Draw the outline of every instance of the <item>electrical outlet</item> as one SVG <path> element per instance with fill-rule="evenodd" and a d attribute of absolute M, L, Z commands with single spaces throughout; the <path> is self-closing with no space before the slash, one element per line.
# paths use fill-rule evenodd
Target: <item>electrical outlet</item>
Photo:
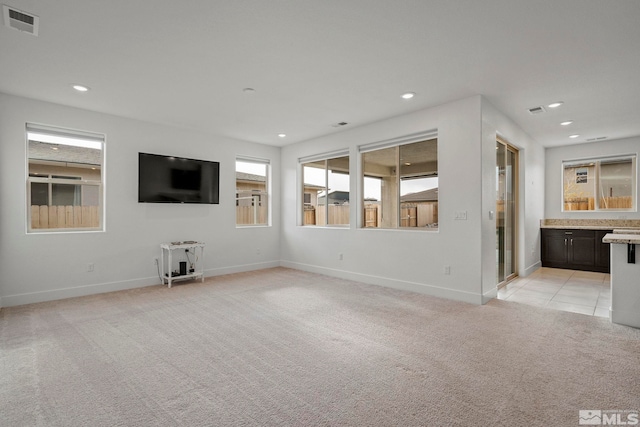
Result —
<path fill-rule="evenodd" d="M 154 261 L 154 265 L 158 265 L 159 264 L 159 260 L 156 256 L 153 260 Z"/>
<path fill-rule="evenodd" d="M 93 272 L 95 267 L 94 263 L 89 263 L 87 269 L 88 272 Z"/>
<path fill-rule="evenodd" d="M 338 258 L 341 262 L 343 259 L 343 253 L 339 253 L 338 256 Z"/>
<path fill-rule="evenodd" d="M 451 273 L 451 267 L 447 265 L 445 266 L 444 267 L 444 274 L 446 275 L 450 275 Z"/>
<path fill-rule="evenodd" d="M 256 254 L 259 255 L 261 254 L 261 249 L 259 248 L 256 249 Z"/>

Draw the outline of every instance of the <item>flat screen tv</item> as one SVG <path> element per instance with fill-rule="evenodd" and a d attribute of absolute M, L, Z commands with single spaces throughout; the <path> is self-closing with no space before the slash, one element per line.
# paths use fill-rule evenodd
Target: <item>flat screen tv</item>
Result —
<path fill-rule="evenodd" d="M 208 161 L 145 153 L 139 153 L 138 203 L 183 203 L 206 204 L 219 204 L 219 162 Z"/>

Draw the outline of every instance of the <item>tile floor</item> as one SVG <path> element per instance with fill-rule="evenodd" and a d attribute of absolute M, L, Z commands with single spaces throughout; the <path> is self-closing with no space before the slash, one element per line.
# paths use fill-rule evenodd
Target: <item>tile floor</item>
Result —
<path fill-rule="evenodd" d="M 542 267 L 527 277 L 515 279 L 502 288 L 498 290 L 498 299 L 571 312 L 609 318 L 609 309 L 611 301 L 610 284 L 610 275 L 605 273 L 587 272 Z"/>

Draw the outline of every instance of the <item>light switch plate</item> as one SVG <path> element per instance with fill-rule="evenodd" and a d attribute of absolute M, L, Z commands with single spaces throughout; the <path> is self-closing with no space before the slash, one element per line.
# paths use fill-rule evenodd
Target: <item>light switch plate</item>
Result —
<path fill-rule="evenodd" d="M 457 220 L 467 220 L 467 211 L 455 211 L 454 215 L 454 219 Z"/>

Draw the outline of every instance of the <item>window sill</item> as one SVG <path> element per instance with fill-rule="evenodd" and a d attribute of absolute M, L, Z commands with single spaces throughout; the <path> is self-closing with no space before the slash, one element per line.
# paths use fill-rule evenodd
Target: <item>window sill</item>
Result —
<path fill-rule="evenodd" d="M 319 229 L 337 229 L 346 230 L 350 229 L 350 225 L 325 225 L 327 226 L 319 225 L 301 225 L 297 226 L 300 228 Z"/>
<path fill-rule="evenodd" d="M 79 229 L 76 228 L 72 229 L 43 229 L 27 230 L 26 235 L 39 235 L 60 234 L 70 234 L 93 233 L 102 233 L 106 231 L 103 229 Z"/>
<path fill-rule="evenodd" d="M 384 231 L 407 232 L 420 232 L 418 233 L 426 232 L 435 233 L 439 232 L 439 228 L 420 227 L 400 228 L 390 228 L 368 227 L 362 227 L 357 230 L 370 231 L 376 231 L 380 232 Z"/>

